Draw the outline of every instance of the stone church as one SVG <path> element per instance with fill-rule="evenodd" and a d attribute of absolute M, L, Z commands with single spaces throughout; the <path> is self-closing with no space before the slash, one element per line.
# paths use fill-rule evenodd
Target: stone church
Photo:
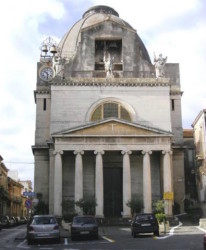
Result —
<path fill-rule="evenodd" d="M 153 201 L 165 199 L 165 213 L 172 216 L 175 207 L 179 212 L 183 212 L 184 188 L 184 161 L 182 128 L 180 75 L 178 63 L 167 63 L 165 58 L 161 55 L 151 60 L 144 44 L 134 28 L 120 17 L 114 9 L 107 6 L 94 6 L 84 13 L 81 20 L 75 23 L 57 45 L 50 37 L 43 42 L 40 60 L 37 64 L 37 82 L 35 91 L 36 115 L 35 145 L 32 146 L 35 162 L 34 190 L 49 206 L 49 212 L 62 217 L 62 201 L 67 200 L 78 201 L 82 198 L 93 197 L 97 203 L 95 214 L 97 218 L 112 217 L 130 218 L 131 210 L 127 203 L 136 197 L 142 202 L 142 212 L 149 212 L 153 211 Z"/>

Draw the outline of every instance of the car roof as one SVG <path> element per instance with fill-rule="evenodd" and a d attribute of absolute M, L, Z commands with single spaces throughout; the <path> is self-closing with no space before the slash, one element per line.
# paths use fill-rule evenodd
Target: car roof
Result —
<path fill-rule="evenodd" d="M 80 217 L 89 217 L 96 218 L 92 215 L 77 215 L 79 216 L 75 216 L 75 218 Z"/>
<path fill-rule="evenodd" d="M 36 217 L 34 218 L 39 217 L 56 217 L 53 215 L 34 215 L 33 218 Z"/>

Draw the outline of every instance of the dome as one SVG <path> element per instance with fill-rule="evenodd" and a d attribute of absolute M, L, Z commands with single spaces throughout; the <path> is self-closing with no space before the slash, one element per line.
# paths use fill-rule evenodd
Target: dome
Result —
<path fill-rule="evenodd" d="M 67 58 L 67 59 L 71 58 L 75 55 L 78 45 L 81 40 L 81 31 L 90 27 L 93 27 L 104 22 L 109 21 L 110 21 L 133 31 L 136 32 L 129 24 L 120 18 L 119 19 L 119 14 L 112 8 L 107 6 L 99 5 L 88 9 L 83 15 L 81 20 L 77 21 L 73 26 L 64 36 L 61 40 L 58 46 L 61 52 L 61 56 Z"/>

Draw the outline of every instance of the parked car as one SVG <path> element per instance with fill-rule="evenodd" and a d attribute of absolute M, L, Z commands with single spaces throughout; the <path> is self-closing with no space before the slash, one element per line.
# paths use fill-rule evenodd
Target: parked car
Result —
<path fill-rule="evenodd" d="M 20 218 L 20 224 L 26 224 L 27 222 L 27 218 L 23 216 L 23 217 Z"/>
<path fill-rule="evenodd" d="M 11 225 L 10 221 L 9 216 L 3 216 L 2 220 L 1 218 L 1 223 L 3 228 L 7 228 L 11 226 Z"/>
<path fill-rule="evenodd" d="M 28 224 L 27 227 L 27 241 L 29 245 L 35 241 L 46 239 L 53 239 L 57 241 L 58 242 L 60 242 L 60 230 L 59 225 L 54 215 L 35 215 Z"/>
<path fill-rule="evenodd" d="M 159 225 L 157 220 L 154 214 L 150 213 L 142 213 L 140 214 L 136 214 L 133 219 L 131 223 L 131 233 L 133 237 L 135 237 L 140 233 L 154 233 L 154 235 L 159 236 Z"/>
<path fill-rule="evenodd" d="M 75 216 L 71 224 L 71 239 L 73 240 L 79 237 L 86 236 L 88 236 L 98 239 L 98 224 L 94 216 L 86 215 L 82 216 Z"/>
<path fill-rule="evenodd" d="M 12 226 L 16 226 L 17 225 L 17 221 L 16 221 L 15 217 L 11 216 L 10 218 L 9 216 L 10 224 L 11 228 Z"/>
<path fill-rule="evenodd" d="M 2 230 L 2 224 L 0 220 L 0 230 Z"/>
<path fill-rule="evenodd" d="M 20 225 L 21 223 L 20 217 L 15 217 L 16 225 Z"/>

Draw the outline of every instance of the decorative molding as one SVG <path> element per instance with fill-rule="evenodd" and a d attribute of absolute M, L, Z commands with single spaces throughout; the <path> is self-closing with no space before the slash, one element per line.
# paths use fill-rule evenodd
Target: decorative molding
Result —
<path fill-rule="evenodd" d="M 104 150 L 95 150 L 94 153 L 96 155 L 100 154 L 103 155 L 105 153 Z"/>
<path fill-rule="evenodd" d="M 35 96 L 37 94 L 49 94 L 52 92 L 49 90 L 35 90 L 34 92 Z"/>
<path fill-rule="evenodd" d="M 63 155 L 64 152 L 61 150 L 60 151 L 55 150 L 54 149 L 53 154 L 56 155 L 58 154 Z"/>
<path fill-rule="evenodd" d="M 163 150 L 162 153 L 163 154 L 168 154 L 172 155 L 173 153 L 171 150 L 167 151 Z"/>
<path fill-rule="evenodd" d="M 123 155 L 128 154 L 128 155 L 132 154 L 132 151 L 130 150 L 122 150 L 121 153 Z"/>
<path fill-rule="evenodd" d="M 84 151 L 82 150 L 75 150 L 74 153 L 75 155 L 79 154 L 83 155 L 84 153 Z"/>
<path fill-rule="evenodd" d="M 170 86 L 170 79 L 168 78 L 157 78 L 159 79 L 153 78 L 108 78 L 110 79 L 102 78 L 67 78 L 63 80 L 61 79 L 57 79 L 55 78 L 51 83 L 51 85 L 56 86 L 114 86 L 118 87 L 121 86 L 133 87 L 142 86 L 152 87 L 163 86 Z"/>
<path fill-rule="evenodd" d="M 152 151 L 150 150 L 146 151 L 144 150 L 141 152 L 143 155 L 147 154 L 151 155 L 152 153 Z"/>

